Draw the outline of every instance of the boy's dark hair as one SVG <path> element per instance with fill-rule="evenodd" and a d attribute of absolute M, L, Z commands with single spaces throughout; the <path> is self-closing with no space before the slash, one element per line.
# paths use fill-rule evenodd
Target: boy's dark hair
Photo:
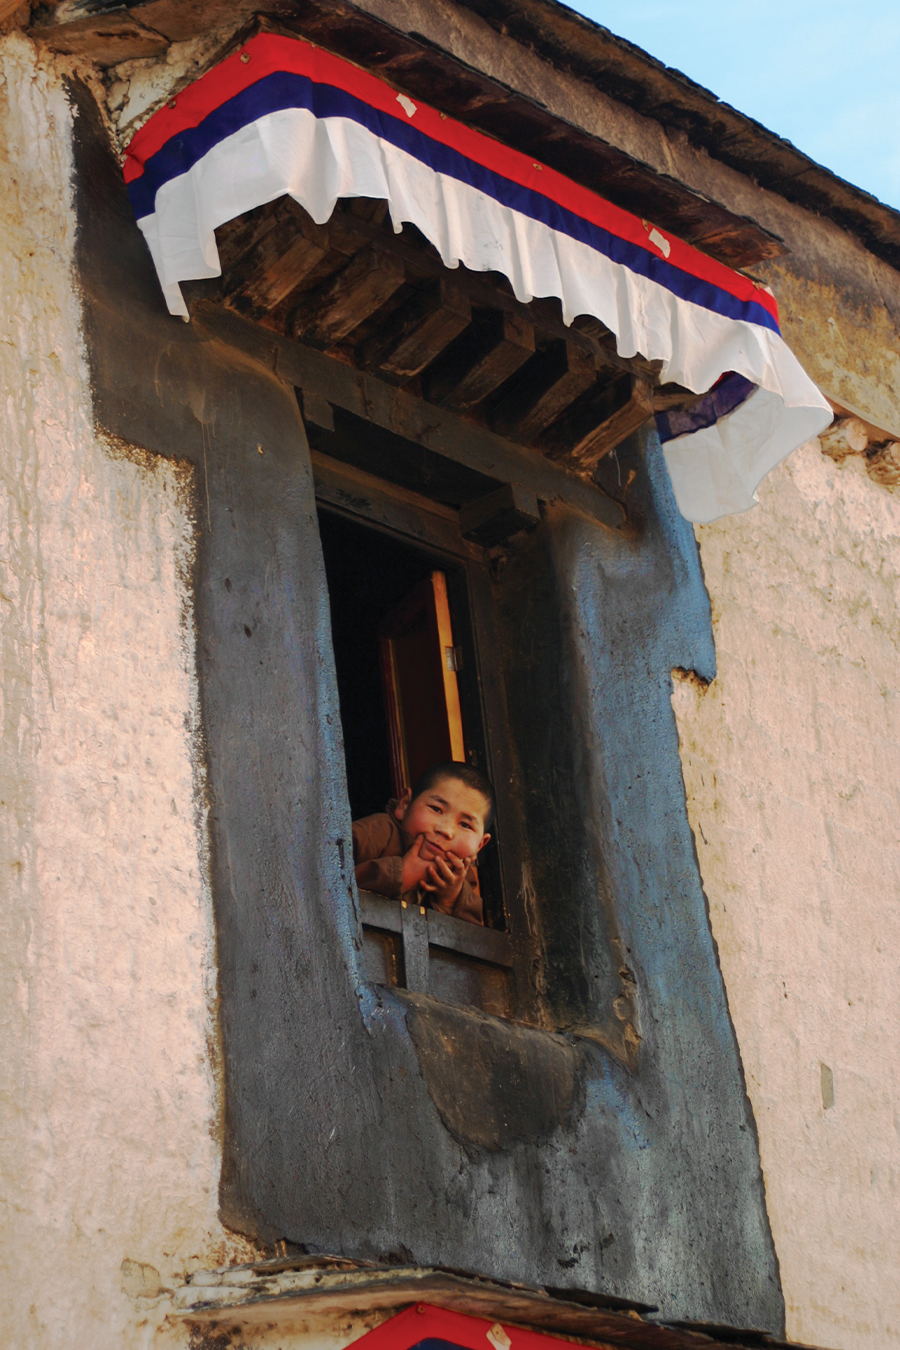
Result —
<path fill-rule="evenodd" d="M 477 770 L 464 763 L 458 762 L 447 762 L 434 765 L 421 774 L 412 789 L 413 799 L 433 789 L 440 780 L 448 778 L 455 779 L 484 797 L 488 804 L 484 820 L 485 830 L 491 823 L 495 809 L 495 796 L 493 787 L 487 778 Z"/>

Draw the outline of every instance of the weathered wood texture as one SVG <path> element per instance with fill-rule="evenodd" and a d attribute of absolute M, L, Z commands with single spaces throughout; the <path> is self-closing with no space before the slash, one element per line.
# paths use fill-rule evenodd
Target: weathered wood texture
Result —
<path fill-rule="evenodd" d="M 599 459 L 654 414 L 653 391 L 658 385 L 658 363 L 619 357 L 612 334 L 597 320 L 584 315 L 571 326 L 564 325 L 559 301 L 544 299 L 525 305 L 516 300 L 505 277 L 445 268 L 437 251 L 412 226 L 395 236 L 383 202 L 361 200 L 339 203 L 329 223 L 317 226 L 293 200 L 284 197 L 228 223 L 217 232 L 223 271 L 222 295 L 228 307 L 274 331 L 333 356 L 392 385 L 406 388 L 434 406 L 454 411 L 523 446 L 534 446 L 572 472 L 589 478 Z M 666 407 L 693 396 L 667 385 Z"/>
<path fill-rule="evenodd" d="M 334 278 L 307 293 L 294 311 L 291 322 L 292 335 L 321 348 L 327 348 L 342 340 L 384 304 L 404 282 L 403 263 L 389 252 L 366 246 Z"/>
<path fill-rule="evenodd" d="M 375 334 L 358 349 L 358 361 L 361 367 L 372 371 L 392 383 L 403 384 L 417 376 L 439 356 L 470 324 L 472 317 L 471 305 L 464 295 L 443 276 L 419 290 L 383 324 Z"/>
<path fill-rule="evenodd" d="M 552 457 L 570 461 L 585 471 L 592 472 L 601 458 L 612 450 L 654 414 L 652 384 L 639 376 L 624 375 L 609 383 L 597 383 L 553 424 L 541 448 Z"/>
<path fill-rule="evenodd" d="M 785 1343 L 764 1332 L 708 1323 L 658 1323 L 645 1317 L 656 1310 L 652 1306 L 603 1294 L 587 1294 L 580 1290 L 530 1286 L 424 1267 L 386 1269 L 375 1263 L 345 1261 L 335 1256 L 285 1258 L 197 1274 L 176 1293 L 176 1317 L 200 1326 L 222 1322 L 250 1326 L 320 1311 L 349 1312 L 361 1306 L 398 1309 L 422 1303 L 554 1334 L 629 1350 L 724 1350 L 728 1347 L 765 1347 L 776 1350 Z M 793 1350 L 811 1350 L 798 1344 Z"/>
<path fill-rule="evenodd" d="M 462 410 L 474 408 L 502 386 L 535 353 L 534 330 L 523 316 L 492 309 L 477 312 L 470 326 L 451 347 L 430 374 L 425 387 L 427 397 L 432 401 Z"/>

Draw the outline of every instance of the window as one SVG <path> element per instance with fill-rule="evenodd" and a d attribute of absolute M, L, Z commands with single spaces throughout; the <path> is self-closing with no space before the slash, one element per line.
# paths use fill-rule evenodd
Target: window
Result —
<path fill-rule="evenodd" d="M 387 801 L 433 762 L 447 758 L 473 763 L 490 773 L 467 572 L 479 550 L 466 544 L 449 512 L 434 512 L 434 504 L 315 455 L 320 529 L 329 593 L 351 812 L 354 819 L 384 809 Z M 512 953 L 497 844 L 492 840 L 479 858 L 479 880 L 485 907 L 485 928 L 364 892 L 360 895 L 367 971 L 371 980 L 505 1016 L 513 1012 Z M 422 533 L 445 534 L 443 550 L 422 547 Z M 412 528 L 411 512 L 417 512 L 420 538 L 415 546 L 400 527 Z"/>
<path fill-rule="evenodd" d="M 304 351 L 298 393 L 310 444 L 329 595 L 352 817 L 382 810 L 393 790 L 389 721 L 380 666 L 382 634 L 404 600 L 438 570 L 445 576 L 466 760 L 486 772 L 497 790 L 497 822 L 478 862 L 486 928 L 363 893 L 360 901 L 368 974 L 373 982 L 542 1025 L 574 1026 L 618 1046 L 621 1012 L 607 1013 L 616 998 L 621 1010 L 630 997 L 617 972 L 622 963 L 609 938 L 605 901 L 597 904 L 596 841 L 583 814 L 576 769 L 582 712 L 571 706 L 574 675 L 568 630 L 570 583 L 558 592 L 564 560 L 557 550 L 572 521 L 589 531 L 622 518 L 608 498 L 538 455 L 517 450 L 456 416 L 362 386 L 354 371 Z"/>

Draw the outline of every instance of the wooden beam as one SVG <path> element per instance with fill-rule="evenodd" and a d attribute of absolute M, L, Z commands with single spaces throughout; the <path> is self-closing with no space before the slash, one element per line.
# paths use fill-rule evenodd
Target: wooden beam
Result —
<path fill-rule="evenodd" d="M 560 341 L 554 343 L 523 365 L 489 416 L 490 426 L 500 434 L 528 445 L 579 396 L 593 384 L 596 378 L 596 363 L 592 356 L 581 347 Z"/>
<path fill-rule="evenodd" d="M 653 399 L 655 412 L 665 412 L 675 410 L 688 410 L 705 395 L 697 394 L 675 383 L 667 383 L 654 388 Z"/>
<path fill-rule="evenodd" d="M 363 520 L 379 529 L 408 536 L 427 548 L 466 560 L 484 561 L 483 549 L 462 537 L 457 512 L 451 508 L 369 474 L 319 451 L 311 450 L 316 499 L 344 515 Z"/>
<path fill-rule="evenodd" d="M 433 362 L 471 322 L 471 305 L 449 278 L 441 275 L 420 289 L 387 320 L 375 334 L 356 350 L 357 365 L 375 372 L 391 383 L 402 384 L 413 378 Z"/>
<path fill-rule="evenodd" d="M 530 487 L 541 500 L 559 500 L 617 531 L 625 526 L 625 511 L 596 485 L 555 464 L 534 451 L 530 452 L 449 410 L 445 410 L 306 345 L 281 336 L 242 317 L 209 300 L 199 301 L 191 310 L 198 332 L 206 332 L 272 369 L 273 349 L 278 377 L 304 391 L 314 392 L 337 408 L 341 408 L 464 466 L 500 481 L 519 482 Z"/>
<path fill-rule="evenodd" d="M 328 401 L 313 391 L 302 391 L 302 413 L 305 422 L 331 433 L 335 431 L 334 414 L 332 406 Z"/>
<path fill-rule="evenodd" d="M 497 389 L 525 363 L 534 352 L 534 331 L 530 322 L 522 314 L 490 309 L 476 312 L 470 325 L 426 374 L 424 378 L 424 392 L 429 400 L 451 408 L 466 410 L 476 407 Z"/>
<path fill-rule="evenodd" d="M 601 458 L 612 450 L 654 415 L 653 390 L 650 382 L 638 376 L 626 375 L 596 387 L 574 403 L 542 436 L 539 443 L 542 450 L 548 457 L 566 462 L 584 474 L 589 475 Z"/>
<path fill-rule="evenodd" d="M 370 247 L 360 251 L 345 268 L 325 284 L 306 293 L 291 316 L 289 324 L 291 335 L 320 348 L 327 348 L 342 340 L 371 315 L 405 282 L 403 264 L 395 255 L 377 247 Z"/>
<path fill-rule="evenodd" d="M 170 44 L 166 36 L 138 21 L 124 8 L 111 13 L 86 16 L 66 22 L 32 26 L 28 31 L 29 36 L 59 53 L 87 58 L 102 68 L 107 68 L 128 60 L 147 58 L 164 53 Z"/>
<path fill-rule="evenodd" d="M 235 307 L 258 318 L 265 316 L 311 276 L 331 249 L 328 227 L 316 225 L 308 215 L 292 202 L 287 201 L 276 210 L 267 208 L 245 226 L 240 219 L 221 230 L 221 252 L 227 294 Z"/>
<path fill-rule="evenodd" d="M 564 324 L 559 300 L 544 298 L 536 299 L 526 306 L 516 299 L 505 278 L 471 272 L 463 266 L 452 273 L 453 285 L 474 309 L 498 309 L 525 316 L 536 331 L 553 340 L 567 341 L 594 355 L 603 365 L 650 375 L 660 363 L 649 363 L 643 357 L 623 358 L 616 353 L 614 336 L 598 319 L 580 315 L 571 326 Z M 370 242 L 397 254 L 402 259 L 409 279 L 425 283 L 429 277 L 447 276 L 447 270 L 435 248 L 420 237 L 419 241 L 408 232 L 395 236 L 390 229 L 359 218 L 339 205 L 329 223 L 332 245 L 350 253 Z"/>
<path fill-rule="evenodd" d="M 462 506 L 459 512 L 459 523 L 464 536 L 487 548 L 493 547 L 524 528 L 533 527 L 542 519 L 536 494 L 518 483 L 508 483 L 488 494 Z"/>

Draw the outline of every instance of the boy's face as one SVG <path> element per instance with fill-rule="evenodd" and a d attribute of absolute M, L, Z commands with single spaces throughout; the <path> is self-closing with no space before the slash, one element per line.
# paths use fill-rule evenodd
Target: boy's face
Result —
<path fill-rule="evenodd" d="M 442 778 L 430 789 L 413 798 L 411 788 L 405 790 L 395 809 L 395 815 L 407 834 L 424 837 L 419 856 L 431 862 L 442 853 L 452 853 L 463 859 L 474 858 L 491 837 L 485 833 L 484 822 L 488 804 L 482 794 L 454 778 Z"/>

